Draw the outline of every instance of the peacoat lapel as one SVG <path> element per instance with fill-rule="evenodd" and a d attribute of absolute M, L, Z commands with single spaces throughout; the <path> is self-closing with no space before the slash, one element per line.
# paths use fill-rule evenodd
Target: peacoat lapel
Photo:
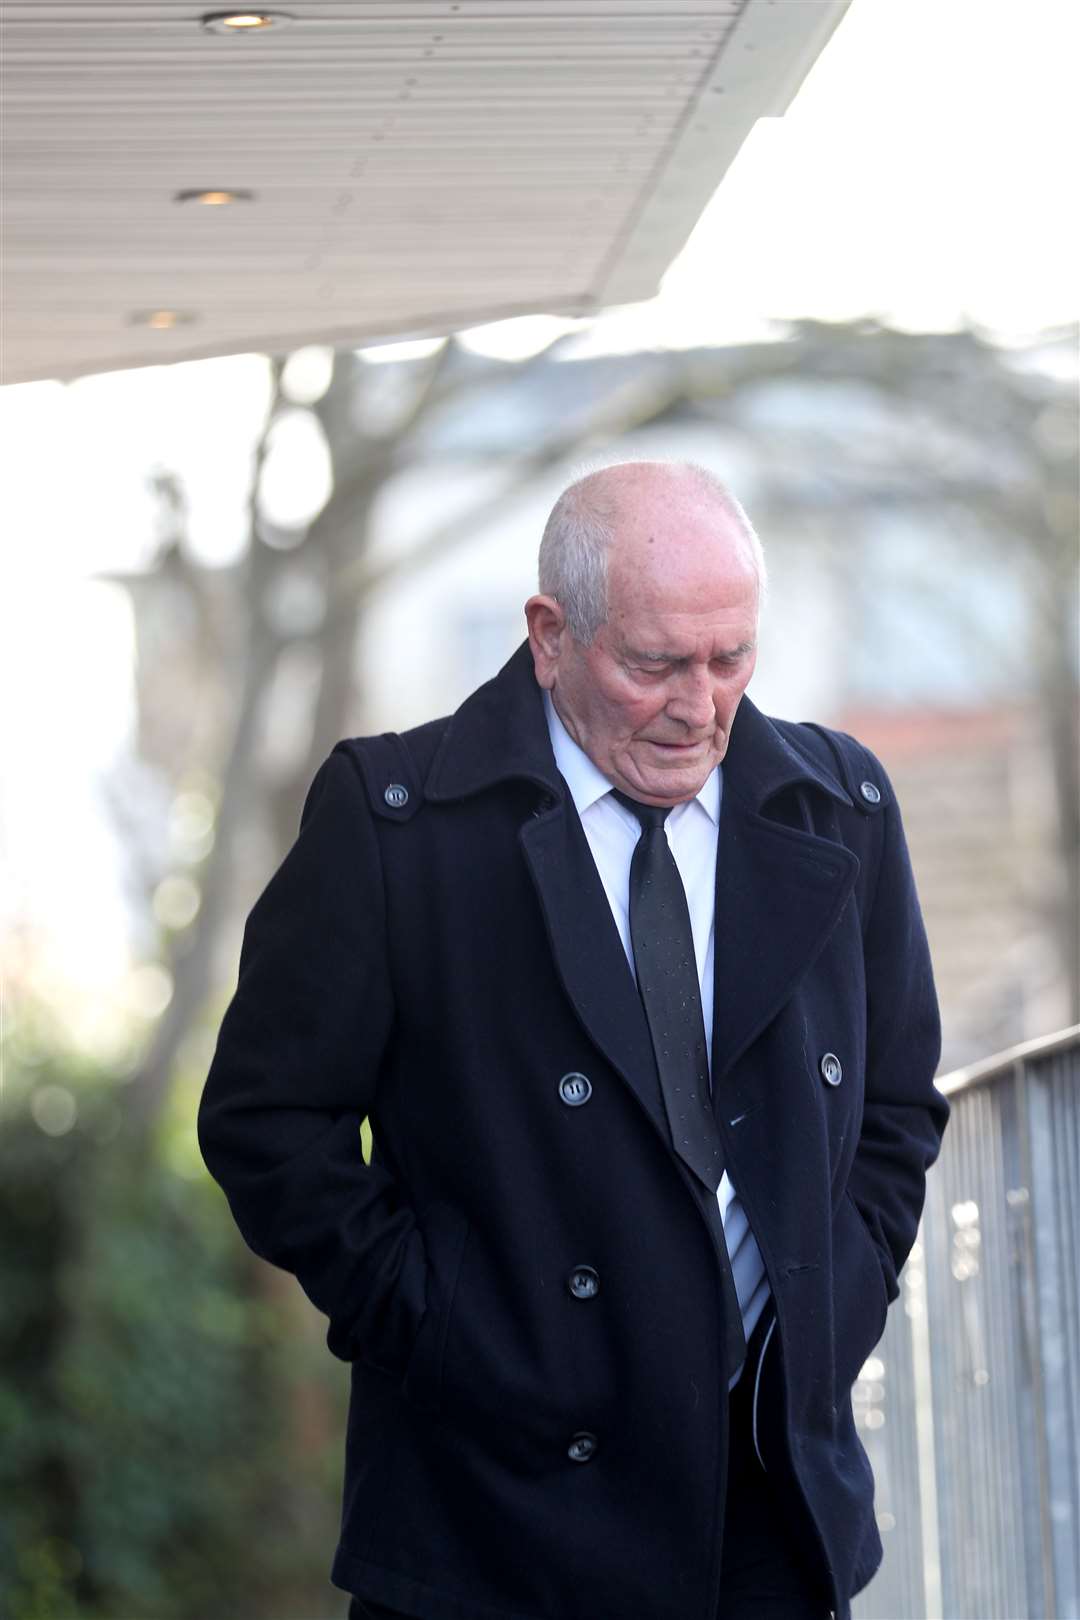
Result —
<path fill-rule="evenodd" d="M 670 1135 L 644 1009 L 588 843 L 570 794 L 566 792 L 560 801 L 525 824 L 519 838 L 540 902 L 556 969 L 566 993 L 590 1039 L 603 1052 L 636 1095 L 665 1142 L 670 1146 Z"/>
<path fill-rule="evenodd" d="M 712 1058 L 714 1094 L 734 1111 L 754 1106 L 760 1098 L 739 1094 L 727 1078 L 738 1060 L 788 1000 L 827 942 L 853 889 L 859 867 L 858 859 L 843 845 L 769 818 L 764 812 L 768 802 L 787 789 L 809 785 L 850 806 L 852 800 L 839 782 L 812 760 L 798 752 L 745 696 L 737 713 L 724 766 L 724 787 L 716 871 L 713 1037 Z"/>
<path fill-rule="evenodd" d="M 822 950 L 850 896 L 858 870 L 858 859 L 844 846 L 769 819 L 762 813 L 758 796 L 747 797 L 733 739 L 724 771 L 725 787 L 718 842 L 715 912 L 713 1071 L 715 1092 L 735 1063 L 781 1008 Z M 754 709 L 744 714 L 745 698 L 734 728 L 756 729 L 769 723 Z M 837 784 L 828 784 L 828 791 L 847 798 Z"/>
<path fill-rule="evenodd" d="M 519 844 L 539 902 L 557 974 L 585 1032 L 631 1088 L 667 1145 L 670 1137 L 642 1004 L 575 806 L 556 765 L 527 641 L 494 680 L 477 690 L 454 715 L 424 786 L 427 799 L 437 803 L 466 797 L 514 778 L 536 786 L 537 800 L 519 830 Z"/>

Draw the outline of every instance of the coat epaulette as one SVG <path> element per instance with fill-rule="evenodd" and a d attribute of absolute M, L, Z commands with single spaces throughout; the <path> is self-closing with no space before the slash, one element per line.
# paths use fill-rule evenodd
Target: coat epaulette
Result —
<path fill-rule="evenodd" d="M 870 751 L 851 735 L 813 722 L 794 722 L 773 718 L 771 723 L 791 745 L 812 757 L 839 780 L 855 806 L 866 815 L 874 815 L 892 803 L 892 790 L 880 763 Z"/>
<path fill-rule="evenodd" d="M 886 808 L 892 799 L 891 788 L 879 762 L 869 750 L 851 735 L 811 722 L 805 722 L 800 728 L 804 733 L 809 731 L 824 740 L 829 749 L 839 775 L 855 806 L 865 814 L 873 815 Z"/>
<path fill-rule="evenodd" d="M 446 720 L 436 720 L 415 728 L 403 734 L 388 732 L 378 735 L 344 739 L 336 744 L 333 751 L 346 753 L 360 766 L 374 814 L 386 820 L 402 822 L 410 819 L 424 803 L 424 781 L 446 725 Z"/>

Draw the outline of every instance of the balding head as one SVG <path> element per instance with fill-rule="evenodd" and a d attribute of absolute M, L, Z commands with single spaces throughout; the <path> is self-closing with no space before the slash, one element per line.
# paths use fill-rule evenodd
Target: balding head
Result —
<path fill-rule="evenodd" d="M 632 550 L 635 537 L 646 531 L 655 534 L 660 526 L 655 520 L 674 507 L 713 519 L 715 544 L 732 547 L 748 558 L 758 579 L 760 605 L 766 589 L 765 563 L 760 541 L 738 500 L 714 474 L 690 462 L 639 461 L 613 464 L 579 478 L 560 495 L 548 519 L 539 550 L 539 590 L 563 604 L 569 629 L 578 641 L 588 646 L 608 615 L 608 573 L 624 543 Z"/>
<path fill-rule="evenodd" d="M 727 749 L 734 714 L 754 667 L 762 574 L 760 547 L 735 498 L 707 472 L 685 464 L 642 462 L 610 466 L 570 486 L 552 513 L 541 550 L 541 592 L 525 605 L 536 676 L 572 737 L 615 786 L 646 803 L 671 805 L 696 795 Z"/>

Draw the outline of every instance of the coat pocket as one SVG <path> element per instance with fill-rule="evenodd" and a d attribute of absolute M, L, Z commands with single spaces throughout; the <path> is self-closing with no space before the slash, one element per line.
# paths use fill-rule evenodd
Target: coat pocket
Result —
<path fill-rule="evenodd" d="M 863 1364 L 884 1331 L 888 1302 L 885 1274 L 875 1243 L 851 1195 L 845 1192 L 833 1224 L 834 1362 L 836 1399 L 838 1403 L 846 1400 Z"/>
<path fill-rule="evenodd" d="M 442 1375 L 446 1341 L 465 1247 L 469 1233 L 469 1223 L 463 1213 L 450 1204 L 435 1201 L 417 1217 L 426 1251 L 425 1309 L 404 1374 L 402 1390 L 407 1400 L 417 1409 L 435 1414 L 442 1409 Z"/>

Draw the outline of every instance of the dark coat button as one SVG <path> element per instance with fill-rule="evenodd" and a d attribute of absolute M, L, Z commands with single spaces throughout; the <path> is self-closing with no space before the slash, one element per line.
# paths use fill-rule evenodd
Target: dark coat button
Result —
<path fill-rule="evenodd" d="M 409 796 L 408 791 L 402 784 L 392 783 L 384 790 L 384 799 L 388 806 L 395 808 L 402 808 L 408 801 Z"/>
<path fill-rule="evenodd" d="M 577 1072 L 572 1072 L 563 1076 L 559 1083 L 559 1093 L 561 1100 L 569 1106 L 577 1107 L 587 1102 L 592 1094 L 592 1085 L 586 1076 Z"/>
<path fill-rule="evenodd" d="M 837 1086 L 841 1083 L 843 1076 L 842 1066 L 837 1056 L 830 1052 L 826 1052 L 821 1058 L 819 1067 L 824 1080 L 831 1086 Z"/>
<path fill-rule="evenodd" d="M 572 1462 L 583 1463 L 589 1461 L 594 1456 L 598 1446 L 598 1441 L 595 1435 L 587 1431 L 578 1431 L 572 1438 L 567 1453 Z"/>
<path fill-rule="evenodd" d="M 585 1300 L 595 1297 L 599 1290 L 599 1277 L 597 1272 L 593 1267 L 586 1265 L 574 1266 L 568 1277 L 567 1284 L 570 1292 L 575 1298 Z"/>
<path fill-rule="evenodd" d="M 881 795 L 880 791 L 876 785 L 869 781 L 863 781 L 860 786 L 860 791 L 861 795 L 867 803 L 874 804 L 878 804 L 881 800 Z"/>

